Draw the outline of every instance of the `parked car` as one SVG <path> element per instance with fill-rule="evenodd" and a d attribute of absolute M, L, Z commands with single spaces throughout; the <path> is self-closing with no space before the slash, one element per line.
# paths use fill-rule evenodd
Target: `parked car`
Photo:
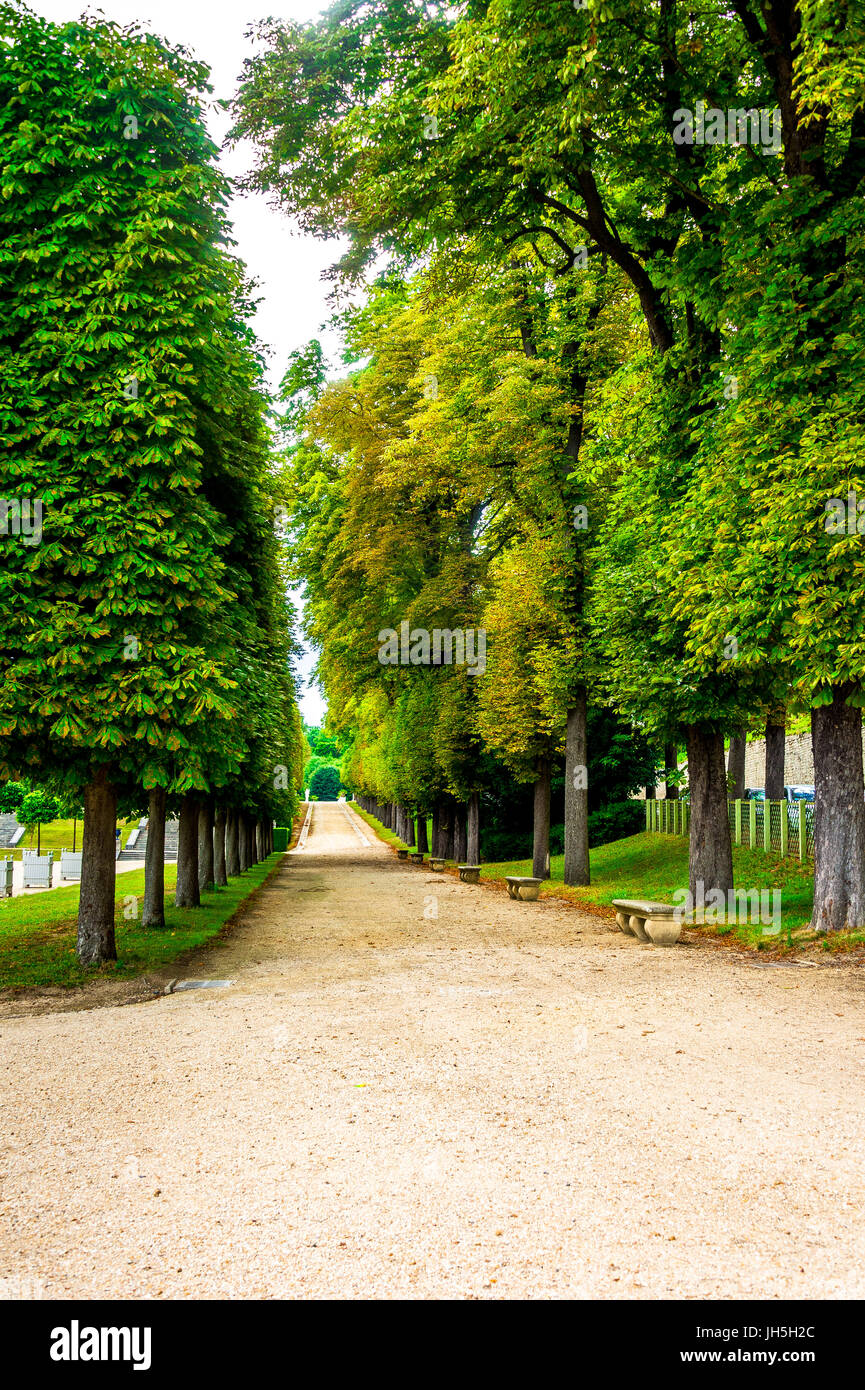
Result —
<path fill-rule="evenodd" d="M 785 786 L 785 795 L 787 800 L 792 801 L 806 801 L 813 802 L 815 798 L 815 787 L 806 785 L 793 785 L 789 786 Z"/>
<path fill-rule="evenodd" d="M 784 799 L 789 802 L 802 801 L 814 802 L 815 790 L 813 786 L 797 785 L 784 786 Z M 765 801 L 765 791 L 761 788 L 746 788 L 746 800 Z"/>

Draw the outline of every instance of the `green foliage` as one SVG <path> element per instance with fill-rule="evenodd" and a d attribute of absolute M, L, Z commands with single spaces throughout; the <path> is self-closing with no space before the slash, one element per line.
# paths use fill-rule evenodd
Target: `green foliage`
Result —
<path fill-rule="evenodd" d="M 0 812 L 16 812 L 21 805 L 30 788 L 30 784 L 26 780 L 21 782 L 9 781 L 0 784 Z"/>
<path fill-rule="evenodd" d="M 639 801 L 628 800 L 609 803 L 589 813 L 589 845 L 593 847 L 606 844 L 638 833 L 645 821 L 645 804 Z"/>
<path fill-rule="evenodd" d="M 32 831 L 36 826 L 50 822 L 56 818 L 59 811 L 59 805 L 56 799 L 40 789 L 35 789 L 26 794 L 16 812 L 19 823 Z"/>
<path fill-rule="evenodd" d="M 309 785 L 311 799 L 322 801 L 337 801 L 340 793 L 340 775 L 337 767 L 330 765 L 321 765 L 312 775 Z"/>
<path fill-rule="evenodd" d="M 287 820 L 294 812 L 302 740 L 289 661 L 294 651 L 283 561 L 273 529 L 274 494 L 269 475 L 270 440 L 259 358 L 247 325 L 252 302 L 242 266 L 225 249 L 230 237 L 224 209 L 230 192 L 202 120 L 207 70 L 148 34 L 95 19 L 54 26 L 19 8 L 1 7 L 2 63 L 0 70 L 0 426 L 6 447 L 1 493 L 42 505 L 42 543 L 1 536 L 0 627 L 5 667 L 0 702 L 0 771 L 56 777 L 76 796 L 99 763 L 107 766 L 126 806 L 140 805 L 148 787 L 212 790 L 227 802 Z"/>

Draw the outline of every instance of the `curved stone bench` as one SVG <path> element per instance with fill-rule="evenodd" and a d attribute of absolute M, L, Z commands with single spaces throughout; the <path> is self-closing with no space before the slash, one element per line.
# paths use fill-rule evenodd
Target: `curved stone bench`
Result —
<path fill-rule="evenodd" d="M 408 861 L 414 864 L 421 865 L 424 863 L 424 856 L 423 852 L 419 852 L 408 852 Z"/>
<path fill-rule="evenodd" d="M 436 857 L 430 856 L 428 863 L 429 868 L 435 871 L 441 871 L 444 869 L 445 861 L 444 857 Z"/>
<path fill-rule="evenodd" d="M 538 901 L 539 891 L 543 879 L 524 876 L 506 876 L 506 883 L 509 897 L 523 901 Z"/>
<path fill-rule="evenodd" d="M 400 848 L 402 849 L 397 849 L 396 853 L 398 860 L 406 860 L 408 856 L 409 852 L 407 848 Z"/>
<path fill-rule="evenodd" d="M 460 864 L 458 867 L 460 880 L 465 883 L 475 884 L 479 883 L 480 865 Z"/>
<path fill-rule="evenodd" d="M 613 900 L 617 923 L 622 931 L 637 938 L 642 944 L 673 945 L 679 940 L 683 923 L 681 910 L 672 905 L 644 900 L 618 900 Z"/>

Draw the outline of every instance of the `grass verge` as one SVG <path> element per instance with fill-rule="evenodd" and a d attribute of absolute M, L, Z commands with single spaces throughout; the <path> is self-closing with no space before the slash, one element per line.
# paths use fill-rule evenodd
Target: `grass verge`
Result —
<path fill-rule="evenodd" d="M 410 848 L 396 834 L 385 827 L 373 816 L 363 810 L 353 802 L 350 808 L 365 821 L 382 841 L 395 849 Z"/>
<path fill-rule="evenodd" d="M 144 869 L 118 875 L 115 899 L 115 926 L 118 961 L 95 968 L 84 969 L 75 955 L 79 885 L 56 889 L 37 895 L 0 900 L 0 989 L 14 991 L 50 986 L 74 989 L 97 978 L 122 979 L 157 970 L 207 941 L 222 930 L 248 898 L 278 867 L 283 855 L 275 853 L 239 877 L 231 879 L 227 887 L 204 892 L 198 909 L 178 909 L 173 905 L 176 865 L 166 865 L 166 928 L 145 930 L 140 923 L 141 900 L 144 892 Z"/>
<path fill-rule="evenodd" d="M 865 931 L 835 933 L 830 936 L 814 934 L 809 927 L 813 904 L 813 864 L 745 847 L 733 847 L 734 881 L 739 890 L 781 890 L 781 931 L 760 922 L 706 924 L 692 930 L 696 933 L 726 938 L 740 949 L 778 954 L 811 949 L 832 953 L 861 952 L 865 949 Z M 688 887 L 688 841 L 684 838 L 643 832 L 590 850 L 591 884 L 580 888 L 563 885 L 563 855 L 551 858 L 551 877 L 540 890 L 543 897 L 558 897 L 613 921 L 613 898 L 639 898 L 671 903 L 673 891 Z M 508 875 L 531 876 L 532 862 L 528 860 L 482 864 L 482 879 L 502 884 Z M 358 812 L 385 843 L 401 848 L 402 842 L 370 815 Z"/>

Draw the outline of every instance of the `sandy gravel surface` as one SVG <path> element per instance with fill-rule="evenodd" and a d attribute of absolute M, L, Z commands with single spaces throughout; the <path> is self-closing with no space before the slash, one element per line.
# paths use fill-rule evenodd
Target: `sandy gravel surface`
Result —
<path fill-rule="evenodd" d="M 234 979 L 231 989 L 184 992 L 137 1005 L 0 1020 L 0 1279 L 37 1281 L 47 1297 L 684 1297 L 865 1297 L 862 1155 L 865 1055 L 865 978 L 854 968 L 756 968 L 717 946 L 646 947 L 555 900 L 529 905 L 397 862 L 385 847 L 361 843 L 341 806 L 317 805 L 306 848 L 292 853 L 224 942 L 201 953 L 186 974 Z"/>

